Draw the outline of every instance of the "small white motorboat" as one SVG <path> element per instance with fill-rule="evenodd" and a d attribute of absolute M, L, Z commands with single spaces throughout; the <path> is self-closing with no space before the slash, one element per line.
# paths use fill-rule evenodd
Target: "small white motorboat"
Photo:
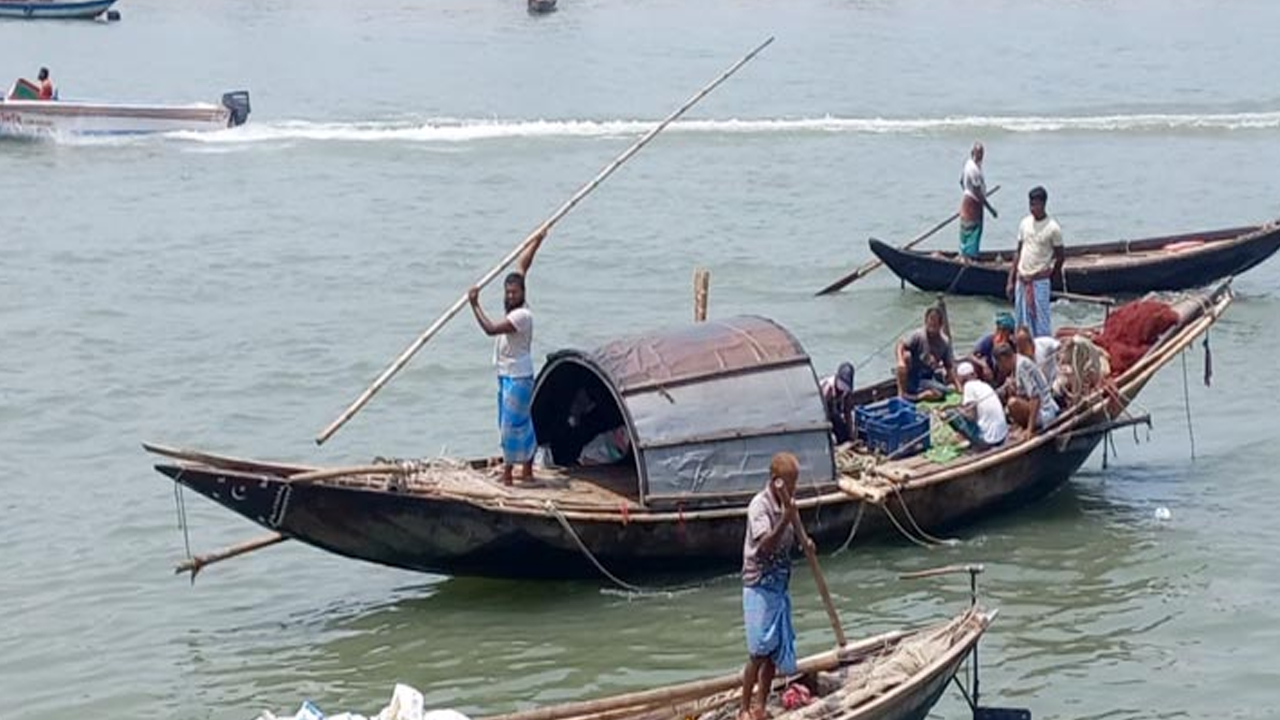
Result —
<path fill-rule="evenodd" d="M 246 122 L 250 111 L 249 93 L 245 90 L 224 93 L 219 104 L 160 105 L 126 104 L 38 99 L 38 88 L 27 80 L 19 80 L 0 103 L 0 136 L 25 137 L 146 134 L 185 131 L 209 131 L 239 126 Z"/>

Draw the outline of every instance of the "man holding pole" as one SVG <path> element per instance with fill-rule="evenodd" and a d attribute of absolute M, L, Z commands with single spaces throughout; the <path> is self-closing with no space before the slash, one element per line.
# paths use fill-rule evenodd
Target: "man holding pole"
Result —
<path fill-rule="evenodd" d="M 997 218 L 998 214 L 987 199 L 987 191 L 982 166 L 985 151 L 982 142 L 974 142 L 959 181 L 963 192 L 959 213 L 960 223 L 960 253 L 963 258 L 976 258 L 980 251 L 980 244 L 983 232 L 984 210 L 990 212 L 993 218 Z"/>
<path fill-rule="evenodd" d="M 738 720 L 763 720 L 769 693 L 776 673 L 793 674 L 796 670 L 795 635 L 791 619 L 791 604 L 788 592 L 791 569 L 790 553 L 797 543 L 798 511 L 793 501 L 799 474 L 799 462 L 792 453 L 776 453 L 771 460 L 769 485 L 754 496 L 748 507 L 746 533 L 743 552 L 743 605 L 745 629 L 749 659 L 744 669 L 741 705 Z M 814 550 L 812 542 L 805 536 L 805 551 L 810 554 Z M 757 701 L 753 709 L 753 696 Z"/>
<path fill-rule="evenodd" d="M 512 485 L 514 464 L 522 464 L 524 481 L 533 480 L 533 461 L 536 448 L 536 440 L 531 415 L 531 404 L 534 381 L 534 369 L 532 357 L 533 316 L 526 303 L 526 277 L 535 255 L 546 236 L 544 230 L 535 235 L 519 256 L 517 270 L 507 275 L 504 281 L 504 318 L 496 323 L 487 317 L 479 303 L 480 287 L 472 287 L 468 292 L 468 299 L 478 324 L 487 335 L 496 337 L 494 355 L 498 378 L 498 417 L 504 463 L 502 481 L 506 485 Z"/>

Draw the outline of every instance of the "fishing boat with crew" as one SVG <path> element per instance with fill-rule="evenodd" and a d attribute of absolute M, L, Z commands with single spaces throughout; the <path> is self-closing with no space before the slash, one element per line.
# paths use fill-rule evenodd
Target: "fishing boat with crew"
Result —
<path fill-rule="evenodd" d="M 1150 420 L 1129 408 L 1154 375 L 1209 330 L 1233 300 L 1228 282 L 1208 289 L 1141 301 L 1115 309 L 1103 325 L 1059 331 L 1063 344 L 1112 347 L 1126 356 L 1111 372 L 1098 369 L 1054 422 L 1035 434 L 981 450 L 956 439 L 949 458 L 922 452 L 937 419 L 913 409 L 908 422 L 836 448 L 812 364 L 800 341 L 779 323 L 754 315 L 722 319 L 622 338 L 590 351 L 567 349 L 550 354 L 535 383 L 531 417 L 545 457 L 532 482 L 507 487 L 498 481 L 499 458 L 376 459 L 363 466 L 326 468 L 300 463 L 265 462 L 150 444 L 145 449 L 162 457 L 158 472 L 271 531 L 269 535 L 223 553 L 192 558 L 180 567 L 193 572 L 216 560 L 289 538 L 350 558 L 421 572 L 508 578 L 606 577 L 625 588 L 638 578 L 682 572 L 707 573 L 733 570 L 740 562 L 747 503 L 766 482 L 770 457 L 781 450 L 796 454 L 802 470 L 796 504 L 819 550 L 834 551 L 857 536 L 935 542 L 935 534 L 1032 502 L 1062 486 L 1111 431 Z M 899 401 L 892 379 L 856 390 L 855 402 L 870 417 Z"/>
<path fill-rule="evenodd" d="M 129 135 L 189 131 L 215 131 L 244 125 L 251 111 L 249 93 L 245 91 L 224 92 L 219 103 L 197 103 L 185 105 L 133 104 L 54 99 L 40 99 L 39 88 L 30 81 L 19 78 L 0 102 L 0 136 L 24 138 L 41 138 L 67 136 Z"/>
<path fill-rule="evenodd" d="M 1204 286 L 1222 278 L 1238 276 L 1271 258 L 1280 248 L 1280 220 L 1262 224 L 1140 239 L 1066 246 L 1061 276 L 1052 277 L 1052 290 L 1087 296 L 1134 296 L 1157 291 L 1177 291 Z M 903 249 L 873 238 L 869 241 L 871 252 L 902 280 L 924 291 L 1005 299 L 1006 283 L 1014 256 L 1012 251 L 984 251 L 975 258 L 962 258 L 958 252 Z"/>

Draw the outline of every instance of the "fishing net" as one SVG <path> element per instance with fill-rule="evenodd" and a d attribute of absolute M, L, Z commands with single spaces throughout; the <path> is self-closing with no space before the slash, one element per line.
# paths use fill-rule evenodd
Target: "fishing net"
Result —
<path fill-rule="evenodd" d="M 1168 303 L 1154 300 L 1140 300 L 1122 306 L 1111 313 L 1105 323 L 1103 332 L 1094 339 L 1096 344 L 1106 350 L 1110 359 L 1110 369 L 1114 376 L 1122 374 L 1143 356 L 1156 342 L 1163 333 L 1178 323 L 1181 317 Z"/>

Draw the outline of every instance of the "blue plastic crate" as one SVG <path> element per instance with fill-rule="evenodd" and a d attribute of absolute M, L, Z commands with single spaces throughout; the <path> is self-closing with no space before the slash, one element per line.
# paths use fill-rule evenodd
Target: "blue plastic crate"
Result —
<path fill-rule="evenodd" d="M 870 448 L 886 455 L 897 454 L 899 458 L 925 451 L 930 447 L 930 416 L 918 412 L 912 403 L 896 398 L 891 399 L 862 408 L 855 421 L 858 437 Z"/>

